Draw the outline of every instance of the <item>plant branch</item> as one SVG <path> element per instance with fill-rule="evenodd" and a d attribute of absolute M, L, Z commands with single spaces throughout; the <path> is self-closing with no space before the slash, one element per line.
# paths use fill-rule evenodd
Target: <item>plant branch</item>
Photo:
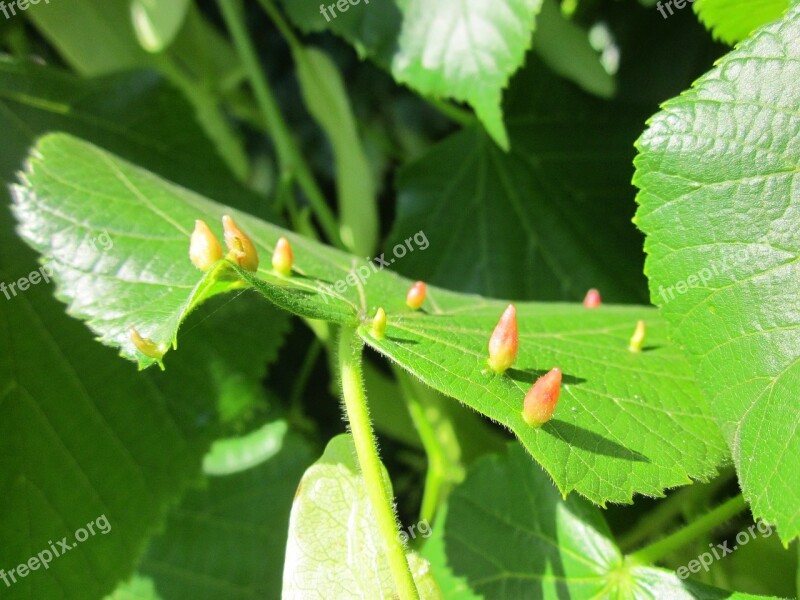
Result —
<path fill-rule="evenodd" d="M 356 450 L 356 454 L 383 542 L 398 595 L 401 600 L 419 600 L 418 592 L 409 568 L 404 549 L 397 535 L 398 526 L 393 508 L 393 499 L 390 494 L 377 451 L 377 447 L 369 416 L 362 376 L 362 351 L 363 345 L 354 328 L 342 327 L 339 346 L 339 360 L 343 398 Z"/>
<path fill-rule="evenodd" d="M 699 512 L 707 509 L 706 504 L 716 492 L 730 480 L 734 473 L 732 468 L 708 483 L 704 484 L 694 484 L 678 490 L 657 504 L 653 509 L 642 516 L 632 529 L 618 537 L 618 544 L 623 551 L 627 551 L 639 545 L 652 536 L 656 535 L 663 530 L 679 515 L 690 516 L 688 510 Z"/>
<path fill-rule="evenodd" d="M 460 461 L 460 448 L 452 424 L 433 400 L 409 375 L 395 367 L 394 371 L 410 415 L 419 435 L 428 458 L 428 465 L 420 514 L 420 521 L 433 522 L 439 506 L 446 498 L 453 486 L 465 478 L 464 468 Z"/>
<path fill-rule="evenodd" d="M 717 507 L 698 519 L 664 538 L 633 553 L 628 558 L 633 562 L 644 564 L 652 564 L 662 559 L 675 550 L 691 542 L 700 536 L 712 530 L 745 509 L 747 505 L 742 495 L 740 494 Z"/>
<path fill-rule="evenodd" d="M 209 136 L 215 143 L 221 157 L 226 163 L 238 181 L 243 183 L 247 180 L 249 169 L 248 159 L 236 134 L 221 112 L 217 99 L 205 86 L 196 82 L 178 66 L 169 54 L 156 55 L 157 66 L 163 75 L 169 79 L 171 83 L 180 89 L 188 100 L 194 107 L 197 118 Z"/>
<path fill-rule="evenodd" d="M 326 201 L 307 164 L 303 159 L 279 108 L 263 69 L 259 63 L 256 53 L 246 29 L 242 8 L 239 0 L 218 0 L 222 15 L 244 67 L 256 98 L 256 102 L 273 139 L 282 169 L 291 173 L 307 197 L 323 231 L 332 243 L 341 248 L 342 244 L 336 219 Z"/>
<path fill-rule="evenodd" d="M 469 111 L 459 106 L 441 99 L 423 97 L 429 104 L 444 116 L 458 124 L 465 127 L 471 126 L 477 122 L 475 115 Z"/>

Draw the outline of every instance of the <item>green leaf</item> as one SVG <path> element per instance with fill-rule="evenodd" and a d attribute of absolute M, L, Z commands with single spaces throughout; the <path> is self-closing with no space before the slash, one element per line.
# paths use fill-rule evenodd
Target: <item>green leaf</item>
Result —
<path fill-rule="evenodd" d="M 375 184 L 372 171 L 358 133 L 356 122 L 347 94 L 344 81 L 335 64 L 325 53 L 314 48 L 298 46 L 293 48 L 301 91 L 307 108 L 329 139 L 334 154 L 341 237 L 347 248 L 358 255 L 370 255 L 376 249 L 379 233 L 379 222 Z"/>
<path fill-rule="evenodd" d="M 90 132 L 95 142 L 142 164 L 173 180 L 213 196 L 235 196 L 241 206 L 256 207 L 262 202 L 233 179 L 198 126 L 186 118 L 192 114 L 189 106 L 179 95 L 151 73 L 111 76 L 85 81 L 49 68 L 0 61 L 0 105 L 5 109 L 0 115 L 0 125 L 9 133 L 5 140 L 4 171 L 10 173 L 21 165 L 23 155 L 38 133 L 54 130 L 68 131 L 77 133 Z M 80 239 L 74 249 L 86 260 L 110 250 L 105 257 L 112 255 L 116 239 L 112 229 L 105 226 Z M 127 326 L 139 326 L 132 319 Z M 204 164 L 204 169 L 197 170 L 196 164 Z M 148 306 L 139 306 L 141 310 L 148 311 Z M 161 317 L 156 309 L 155 318 Z"/>
<path fill-rule="evenodd" d="M 546 64 L 558 74 L 576 83 L 586 91 L 605 98 L 613 96 L 615 91 L 615 82 L 600 62 L 600 54 L 590 45 L 588 32 L 563 15 L 559 4 L 552 0 L 543 0 L 540 14 L 537 18 L 537 31 L 534 41 L 534 49 Z"/>
<path fill-rule="evenodd" d="M 184 98 L 155 73 L 145 71 L 85 79 L 49 67 L 0 59 L 0 126 L 4 132 L 4 152 L 0 157 L 3 172 L 10 172 L 21 167 L 25 152 L 39 134 L 52 130 L 90 136 L 94 143 L 123 156 L 171 180 L 213 197 L 229 197 L 238 205 L 254 211 L 264 204 L 261 198 L 248 190 L 234 179 L 204 133 L 192 119 L 192 108 Z"/>
<path fill-rule="evenodd" d="M 575 489 L 596 502 L 630 502 L 633 492 L 659 496 L 663 489 L 710 477 L 725 458 L 723 442 L 681 354 L 667 343 L 665 327 L 652 308 L 609 306 L 590 311 L 579 305 L 519 303 L 521 349 L 515 368 L 502 377 L 486 374 L 487 340 L 506 304 L 430 287 L 424 311 L 410 311 L 404 299 L 411 282 L 348 255 L 217 204 L 164 181 L 89 144 L 61 134 L 42 138 L 31 157 L 22 187 L 17 187 L 17 209 L 24 237 L 62 267 L 58 273 L 60 296 L 71 303 L 70 312 L 87 317 L 100 338 L 122 348 L 124 355 L 137 357 L 122 325 L 125 311 L 132 310 L 156 344 L 171 344 L 177 323 L 177 315 L 202 276 L 187 259 L 188 227 L 197 217 L 218 224 L 220 215 L 230 211 L 264 257 L 269 257 L 279 236 L 291 240 L 296 264 L 293 276 L 285 278 L 263 263 L 256 274 L 237 269 L 241 278 L 277 305 L 303 317 L 357 326 L 366 342 L 438 391 L 458 399 L 513 431 L 565 493 Z M 539 430 L 527 426 L 521 416 L 522 400 L 534 379 L 557 364 L 567 376 L 556 418 Z M 114 249 L 98 260 L 81 263 L 72 250 L 93 229 L 114 228 Z M 626 347 L 638 318 L 648 320 L 647 351 L 633 355 Z M 380 305 L 389 313 L 387 337 L 380 341 L 371 338 L 369 319 Z M 142 365 L 152 361 L 139 356 Z"/>
<path fill-rule="evenodd" d="M 231 47 L 204 19 L 197 8 L 190 4 L 185 24 L 172 45 L 168 55 L 157 56 L 144 51 L 136 37 L 131 19 L 131 0 L 59 0 L 48 5 L 43 3 L 30 7 L 27 13 L 42 35 L 55 47 L 66 62 L 79 73 L 88 76 L 106 75 L 146 67 L 160 70 L 185 93 L 201 123 L 228 166 L 241 182 L 246 179 L 249 166 L 242 144 L 221 111 L 213 91 L 231 83 L 232 76 L 242 73 Z M 145 3 L 153 0 L 138 0 Z"/>
<path fill-rule="evenodd" d="M 207 84 L 229 76 L 238 65 L 236 56 L 228 42 L 205 20 L 200 12 L 187 0 L 54 0 L 49 4 L 41 3 L 31 7 L 25 12 L 36 27 L 60 53 L 67 63 L 81 74 L 92 76 L 109 74 L 139 67 L 157 67 L 162 65 L 158 58 L 146 51 L 158 52 L 168 46 L 184 67 Z M 149 41 L 144 48 L 137 36 L 136 23 L 148 25 L 153 29 L 148 36 Z M 164 45 L 160 50 L 154 48 L 157 43 Z"/>
<path fill-rule="evenodd" d="M 86 75 L 99 75 L 122 71 L 148 65 L 152 59 L 137 42 L 130 16 L 130 0 L 54 0 L 50 2 L 31 6 L 25 13 L 42 34 L 61 54 L 67 62 L 79 72 Z"/>
<path fill-rule="evenodd" d="M 251 469 L 269 460 L 282 450 L 288 427 L 286 421 L 276 421 L 268 424 L 244 436 L 216 440 L 203 462 L 203 470 L 205 474 L 216 476 L 230 475 Z"/>
<path fill-rule="evenodd" d="M 510 146 L 503 119 L 501 107 L 502 91 L 511 76 L 523 63 L 526 52 L 530 46 L 535 19 L 541 5 L 541 0 L 476 0 L 466 3 L 459 0 L 442 0 L 432 3 L 421 0 L 404 0 L 400 5 L 403 21 L 397 52 L 393 57 L 392 72 L 397 81 L 405 83 L 423 95 L 435 98 L 449 98 L 470 103 L 494 141 L 506 151 Z"/>
<path fill-rule="evenodd" d="M 511 153 L 500 152 L 482 132 L 473 127 L 452 135 L 401 171 L 398 180 L 398 212 L 390 244 L 401 244 L 410 231 L 425 230 L 432 248 L 407 255 L 397 267 L 406 275 L 453 289 L 515 299 L 580 300 L 591 287 L 600 289 L 605 300 L 612 302 L 644 302 L 647 297 L 643 272 L 642 236 L 630 224 L 635 208 L 631 201 L 630 162 L 635 155 L 632 146 L 643 121 L 631 107 L 614 106 L 588 96 L 546 70 L 536 58 L 529 55 L 529 65 L 515 77 L 506 99 L 506 111 L 512 143 Z"/>
<path fill-rule="evenodd" d="M 0 423 L 0 564 L 8 571 L 48 547 L 48 541 L 72 536 L 76 530 L 105 513 L 112 528 L 109 534 L 95 536 L 51 563 L 47 573 L 33 572 L 3 593 L 3 598 L 60 598 L 80 600 L 102 596 L 131 571 L 149 536 L 161 525 L 167 511 L 199 475 L 202 456 L 220 428 L 214 414 L 230 403 L 230 390 L 236 387 L 239 406 L 264 401 L 257 385 L 264 375 L 264 365 L 276 354 L 286 322 L 280 313 L 265 313 L 262 305 L 255 314 L 240 302 L 222 307 L 217 301 L 186 323 L 182 352 L 168 374 L 153 372 L 140 374 L 93 340 L 87 329 L 66 315 L 44 279 L 22 292 L 18 281 L 38 269 L 34 254 L 15 237 L 6 202 L 0 208 L 0 283 L 14 283 L 17 294 L 0 297 L 0 330 L 4 339 L 0 352 L 0 402 L 5 416 Z M 22 162 L 28 145 L 38 133 L 60 129 L 93 136 L 125 156 L 147 163 L 182 180 L 190 181 L 192 172 L 203 189 L 213 190 L 226 180 L 213 178 L 219 161 L 209 158 L 207 173 L 198 173 L 191 159 L 194 152 L 209 153 L 210 146 L 187 112 L 185 103 L 152 75 L 136 74 L 82 83 L 51 69 L 0 62 L 0 124 L 4 132 L 4 150 L 0 157 L 0 178 L 8 184 Z M 237 341 L 252 350 L 245 358 L 231 350 L 231 332 L 239 322 L 247 323 Z M 172 160 L 162 162 L 162 152 L 184 147 Z M 265 340 L 262 335 L 270 326 L 275 335 Z"/>
<path fill-rule="evenodd" d="M 135 575 L 133 578 L 121 585 L 111 594 L 104 600 L 164 600 L 156 591 L 154 583 L 152 579 Z"/>
<path fill-rule="evenodd" d="M 114 356 L 113 352 L 96 344 L 83 326 L 64 315 L 44 281 L 2 303 L 0 329 L 4 341 L 0 354 L 0 401 L 5 415 L 0 425 L 0 529 L 3 533 L 0 562 L 8 571 L 48 548 L 48 540 L 73 539 L 73 532 L 105 514 L 112 530 L 107 534 L 91 537 L 51 563 L 47 573 L 33 573 L 4 592 L 3 598 L 65 598 L 81 600 L 106 594 L 119 579 L 128 575 L 149 536 L 159 527 L 167 510 L 198 475 L 202 456 L 218 429 L 214 416 L 230 378 L 245 377 L 253 370 L 263 377 L 264 353 L 254 351 L 246 361 L 233 355 L 215 357 L 208 347 L 218 346 L 230 333 L 229 311 L 217 312 L 210 321 L 206 309 L 188 322 L 183 350 L 169 374 L 152 371 L 141 375 Z M 29 250 L 12 241 L 10 222 L 4 213 L 0 223 L 5 241 L 0 249 L 0 282 L 14 281 L 36 266 Z M 240 315 L 250 323 L 267 319 L 262 305 L 257 312 L 247 311 Z M 260 341 L 255 334 L 243 342 L 254 348 Z M 240 314 L 244 305 L 230 307 Z"/>
<path fill-rule="evenodd" d="M 190 492 L 170 515 L 164 532 L 152 540 L 138 570 L 137 579 L 149 580 L 158 600 L 180 600 L 190 597 L 197 600 L 250 600 L 280 597 L 284 554 L 288 533 L 289 516 L 296 488 L 307 466 L 314 461 L 310 446 L 295 434 L 288 434 L 282 441 L 278 453 L 257 467 L 232 475 L 208 478 L 203 488 Z M 132 599 L 143 600 L 153 595 L 130 592 Z M 116 591 L 130 590 L 130 584 L 125 584 Z"/>
<path fill-rule="evenodd" d="M 449 599 L 500 598 L 507 600 L 534 598 L 612 598 L 621 600 L 748 599 L 756 596 L 733 593 L 682 580 L 673 572 L 633 564 L 621 555 L 599 510 L 578 497 L 562 500 L 539 469 L 532 465 L 521 448 L 513 443 L 505 455 L 485 457 L 476 463 L 465 481 L 452 492 L 444 518 L 437 523 L 422 555 L 431 562 L 434 575 L 442 584 L 444 597 Z"/>
<path fill-rule="evenodd" d="M 793 8 L 783 20 L 760 30 L 727 56 L 687 92 L 664 105 L 638 143 L 635 182 L 640 188 L 637 223 L 647 235 L 647 266 L 652 300 L 670 323 L 673 338 L 687 350 L 697 376 L 731 448 L 741 485 L 755 516 L 777 526 L 781 539 L 788 541 L 800 534 L 800 405 L 797 400 L 800 387 L 800 259 L 800 198 L 797 194 L 800 126 L 796 113 L 800 100 L 800 8 Z"/>
<path fill-rule="evenodd" d="M 505 437 L 469 408 L 452 402 L 448 398 L 415 382 L 412 391 L 416 393 L 425 393 L 427 399 L 425 416 L 435 428 L 439 428 L 441 438 L 452 436 L 447 442 L 460 453 L 459 458 L 467 465 L 478 457 L 490 451 L 495 451 L 504 446 Z M 408 406 L 397 380 L 388 376 L 370 362 L 365 362 L 363 366 L 365 387 L 369 392 L 370 417 L 377 432 L 414 448 L 423 449 L 420 436 L 409 413 Z"/>
<path fill-rule="evenodd" d="M 150 53 L 159 53 L 169 46 L 177 35 L 186 18 L 192 0 L 131 0 L 130 13 L 137 39 L 142 47 Z"/>
<path fill-rule="evenodd" d="M 352 438 L 349 434 L 336 436 L 327 446 L 323 455 L 303 476 L 292 508 L 284 570 L 283 599 L 304 598 L 325 589 L 326 598 L 394 598 L 394 584 L 365 484 L 357 466 Z M 425 561 L 412 559 L 410 563 L 414 577 L 420 587 L 428 591 L 423 597 L 433 600 L 439 596 Z M 348 549 L 340 552 L 331 552 L 336 548 Z"/>
<path fill-rule="evenodd" d="M 731 45 L 743 40 L 759 27 L 779 19 L 790 6 L 789 0 L 760 0 L 756 2 L 745 0 L 697 0 L 694 5 L 694 9 L 700 20 L 713 34 L 714 38 Z"/>
<path fill-rule="evenodd" d="M 354 47 L 362 58 L 369 57 L 383 67 L 388 69 L 396 49 L 403 16 L 394 0 L 355 0 L 354 4 L 341 5 L 347 8 L 343 11 L 335 6 L 331 10 L 331 4 L 321 3 L 316 0 L 280 0 L 283 7 L 293 24 L 303 32 L 318 32 L 328 30 L 344 39 Z M 324 13 L 321 6 L 325 7 Z"/>

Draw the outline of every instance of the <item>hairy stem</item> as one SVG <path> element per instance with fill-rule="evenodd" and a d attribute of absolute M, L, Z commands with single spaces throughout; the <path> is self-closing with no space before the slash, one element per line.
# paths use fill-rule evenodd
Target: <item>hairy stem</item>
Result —
<path fill-rule="evenodd" d="M 745 509 L 747 505 L 741 494 L 730 499 L 693 522 L 660 540 L 639 550 L 629 556 L 631 561 L 642 564 L 651 564 L 660 560 L 674 551 L 690 543 L 700 536 L 712 530 Z"/>
<path fill-rule="evenodd" d="M 244 67 L 256 98 L 256 102 L 274 141 L 282 169 L 292 174 L 300 187 L 308 198 L 312 208 L 325 234 L 334 245 L 342 247 L 337 221 L 328 205 L 307 164 L 303 158 L 280 111 L 279 106 L 273 94 L 265 73 L 259 62 L 250 38 L 247 32 L 240 0 L 218 0 L 222 15 Z"/>
<path fill-rule="evenodd" d="M 409 568 L 404 549 L 398 537 L 398 526 L 393 507 L 393 500 L 385 481 L 369 416 L 362 376 L 362 353 L 363 343 L 353 328 L 342 326 L 339 347 L 339 360 L 343 398 L 356 450 L 356 454 L 383 542 L 398 595 L 401 600 L 419 600 L 418 592 Z"/>

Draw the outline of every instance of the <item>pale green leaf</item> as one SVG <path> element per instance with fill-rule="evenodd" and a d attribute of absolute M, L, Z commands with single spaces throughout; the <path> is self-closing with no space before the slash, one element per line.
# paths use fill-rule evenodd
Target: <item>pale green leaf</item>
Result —
<path fill-rule="evenodd" d="M 392 65 L 392 73 L 398 81 L 405 83 L 425 96 L 436 98 L 449 98 L 469 103 L 474 109 L 494 141 L 503 149 L 508 149 L 509 143 L 501 109 L 502 93 L 511 76 L 523 63 L 526 52 L 530 46 L 535 18 L 540 8 L 541 0 L 443 0 L 433 3 L 422 0 L 407 0 L 400 5 L 403 16 L 403 23 Z"/>
<path fill-rule="evenodd" d="M 693 7 L 702 22 L 713 34 L 715 38 L 732 45 L 744 39 L 760 26 L 767 24 L 780 18 L 790 5 L 789 0 L 697 0 Z"/>
<path fill-rule="evenodd" d="M 282 450 L 288 427 L 286 421 L 277 421 L 267 424 L 255 431 L 243 436 L 216 440 L 202 462 L 204 474 L 216 476 L 230 475 L 251 469 L 269 460 Z"/>
<path fill-rule="evenodd" d="M 351 435 L 339 435 L 329 443 L 323 455 L 303 476 L 292 507 L 285 561 L 282 598 L 286 600 L 307 598 L 325 591 L 325 597 L 333 600 L 354 598 L 389 599 L 396 597 L 395 587 L 365 483 L 355 460 L 355 449 Z M 415 557 L 408 561 L 419 588 L 426 591 L 424 598 L 432 600 L 438 597 L 438 589 L 429 574 L 427 563 Z"/>
<path fill-rule="evenodd" d="M 192 0 L 131 0 L 130 10 L 133 24 L 137 39 L 142 47 L 149 52 L 154 53 L 161 52 L 170 45 L 177 35 L 186 18 Z"/>

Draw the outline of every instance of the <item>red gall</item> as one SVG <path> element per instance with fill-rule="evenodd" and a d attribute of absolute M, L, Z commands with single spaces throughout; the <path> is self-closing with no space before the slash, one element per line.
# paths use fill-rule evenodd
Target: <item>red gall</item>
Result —
<path fill-rule="evenodd" d="M 499 374 L 503 373 L 514 364 L 518 353 L 518 329 L 515 306 L 511 303 L 505 310 L 499 320 L 490 338 L 488 347 L 489 353 L 488 365 L 492 371 Z"/>
<path fill-rule="evenodd" d="M 286 237 L 280 237 L 275 247 L 272 258 L 272 265 L 274 270 L 281 275 L 288 277 L 291 273 L 294 259 L 290 243 Z"/>
<path fill-rule="evenodd" d="M 587 293 L 583 301 L 584 307 L 592 309 L 599 307 L 602 303 L 600 294 L 597 289 L 591 288 Z"/>
<path fill-rule="evenodd" d="M 550 420 L 555 410 L 559 397 L 562 378 L 562 371 L 557 367 L 538 378 L 525 397 L 522 415 L 526 423 L 534 427 L 539 427 Z"/>
<path fill-rule="evenodd" d="M 224 215 L 222 218 L 224 233 L 224 239 L 229 251 L 228 257 L 234 262 L 244 269 L 253 272 L 257 271 L 259 263 L 259 257 L 256 249 L 249 237 L 240 229 L 229 215 Z"/>
<path fill-rule="evenodd" d="M 420 309 L 425 300 L 427 292 L 427 287 L 425 283 L 421 281 L 418 281 L 412 285 L 407 294 L 406 303 L 409 308 L 416 310 Z"/>
<path fill-rule="evenodd" d="M 189 253 L 192 263 L 199 269 L 204 272 L 209 271 L 217 261 L 221 259 L 223 255 L 222 247 L 218 239 L 203 220 L 196 220 L 194 230 L 191 236 Z"/>

